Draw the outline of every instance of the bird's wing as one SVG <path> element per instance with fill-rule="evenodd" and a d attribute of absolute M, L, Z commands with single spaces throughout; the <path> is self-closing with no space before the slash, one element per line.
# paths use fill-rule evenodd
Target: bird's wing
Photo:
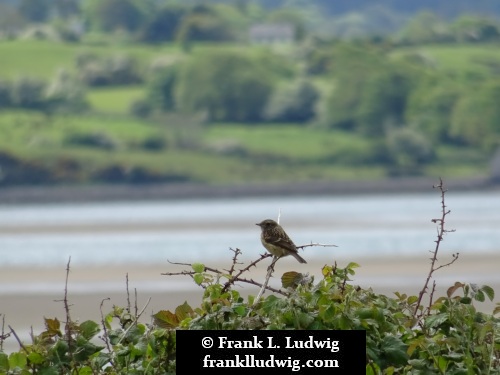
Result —
<path fill-rule="evenodd" d="M 286 249 L 293 252 L 297 252 L 297 249 L 295 245 L 291 240 L 290 238 L 286 237 L 273 237 L 269 238 L 266 238 L 267 242 L 268 242 Z"/>

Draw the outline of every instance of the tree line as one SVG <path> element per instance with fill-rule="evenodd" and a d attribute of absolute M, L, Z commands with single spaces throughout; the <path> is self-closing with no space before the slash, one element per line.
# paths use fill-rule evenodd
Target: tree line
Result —
<path fill-rule="evenodd" d="M 376 6 L 365 1 L 350 2 L 340 1 L 334 3 L 319 0 L 307 2 L 297 0 L 277 1 L 259 1 L 241 0 L 233 2 L 222 1 L 130 0 L 20 0 L 9 2 L 0 2 L 0 32 L 5 35 L 16 36 L 31 25 L 49 24 L 62 39 L 75 42 L 90 33 L 125 33 L 129 39 L 138 42 L 155 43 L 177 41 L 183 42 L 196 41 L 248 41 L 248 27 L 256 23 L 287 23 L 293 26 L 295 39 L 299 40 L 310 34 L 319 34 L 331 37 L 354 38 L 372 36 L 386 36 L 390 34 L 401 43 L 480 41 L 498 39 L 498 23 L 495 18 L 487 15 L 499 14 L 500 8 L 494 1 L 486 0 L 469 3 L 465 1 L 399 2 L 380 1 Z"/>

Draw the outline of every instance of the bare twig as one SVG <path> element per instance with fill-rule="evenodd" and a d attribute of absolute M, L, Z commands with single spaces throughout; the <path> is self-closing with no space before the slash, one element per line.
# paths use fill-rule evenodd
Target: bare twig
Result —
<path fill-rule="evenodd" d="M 151 300 L 151 297 L 149 297 L 149 298 L 142 310 L 137 314 L 137 310 L 136 313 L 136 317 L 135 324 L 130 324 L 129 326 L 122 335 L 119 341 L 118 340 L 118 344 L 120 344 L 127 334 L 132 327 L 136 326 L 137 321 L 143 313 L 149 304 Z M 137 304 L 136 305 L 137 307 Z"/>
<path fill-rule="evenodd" d="M 265 281 L 260 290 L 257 296 L 254 301 L 254 307 L 259 301 L 266 289 L 271 276 L 274 270 L 274 266 L 277 261 L 280 258 L 275 256 L 272 262 L 268 268 L 268 270 Z"/>
<path fill-rule="evenodd" d="M 231 279 L 227 281 L 222 290 L 224 293 L 229 287 L 237 282 L 247 283 L 261 288 L 263 284 L 255 281 L 255 280 L 242 277 L 240 276 L 258 263 L 267 258 L 272 257 L 272 255 L 268 253 L 261 255 L 257 260 L 253 261 L 245 267 L 237 272 Z M 184 271 L 174 272 L 161 273 L 161 275 L 170 276 L 188 276 L 193 277 L 196 273 L 195 271 L 191 271 L 183 270 Z M 266 286 L 266 289 L 272 292 L 280 294 L 284 296 L 288 296 L 288 293 L 282 290 L 278 289 L 268 286 Z M 204 271 L 208 271 L 216 274 L 217 275 L 226 275 L 221 271 L 214 268 L 205 266 Z M 192 264 L 188 263 L 184 263 L 174 262 L 169 261 L 170 264 L 181 265 L 192 267 Z"/>
<path fill-rule="evenodd" d="M 106 324 L 104 315 L 102 310 L 103 308 L 104 301 L 108 301 L 110 300 L 109 296 L 108 298 L 103 299 L 100 304 L 101 323 L 103 327 L 104 334 L 102 338 L 102 339 L 105 343 L 109 353 L 112 353 L 111 347 L 109 342 L 108 335 L 107 325 Z"/>
<path fill-rule="evenodd" d="M 134 288 L 134 299 L 135 297 L 134 304 L 134 309 L 135 325 L 137 325 L 137 320 L 139 319 L 140 315 L 140 314 L 138 315 L 137 295 L 137 290 L 138 289 Z M 147 302 L 146 307 L 149 302 L 150 298 L 148 301 L 148 303 Z"/>
<path fill-rule="evenodd" d="M 297 249 L 302 249 L 308 247 L 318 246 L 323 247 L 337 247 L 339 246 L 332 244 L 328 244 L 316 243 L 310 242 L 312 243 L 304 245 L 296 246 Z"/>
<path fill-rule="evenodd" d="M 70 256 L 67 263 L 66 272 L 64 295 L 63 300 L 57 300 L 54 302 L 63 302 L 65 311 L 66 318 L 65 327 L 65 333 L 67 342 L 69 349 L 68 353 L 69 355 L 70 362 L 73 362 L 73 350 L 72 345 L 73 337 L 72 339 L 73 327 L 73 323 L 70 314 L 70 309 L 71 305 L 69 304 L 68 297 L 68 286 L 69 276 L 70 270 L 71 256 Z"/>
<path fill-rule="evenodd" d="M 433 280 L 433 284 L 431 292 L 429 298 L 429 304 L 427 310 L 427 315 L 429 315 L 431 310 L 430 307 L 431 305 L 432 307 L 433 297 L 434 299 L 434 294 L 436 290 L 436 282 L 437 281 Z"/>
<path fill-rule="evenodd" d="M 20 339 L 14 330 L 9 324 L 8 326 L 11 332 L 14 336 L 22 349 L 28 354 L 29 354 L 29 352 Z"/>
<path fill-rule="evenodd" d="M 0 352 L 3 351 L 3 344 L 6 339 L 10 336 L 10 333 L 5 333 L 5 315 L 1 314 L 0 315 L 2 315 L 2 324 L 0 336 Z"/>
<path fill-rule="evenodd" d="M 267 258 L 273 256 L 269 253 L 265 253 L 267 254 L 262 254 L 257 260 L 253 261 L 247 266 L 242 269 L 240 269 L 238 273 L 233 277 L 228 280 L 225 284 L 222 290 L 222 292 L 224 292 L 232 285 L 237 281 L 241 281 L 243 279 L 239 277 L 244 273 L 248 271 L 258 263 L 263 260 Z"/>
<path fill-rule="evenodd" d="M 230 251 L 233 251 L 234 254 L 232 260 L 231 268 L 228 270 L 227 271 L 229 276 L 233 276 L 232 275 L 235 270 L 236 264 L 242 264 L 238 262 L 237 263 L 237 258 L 242 252 L 238 248 L 234 249 L 230 248 Z"/>
<path fill-rule="evenodd" d="M 233 278 L 230 285 L 236 282 L 240 282 L 250 284 L 258 287 L 262 287 L 263 284 L 260 283 L 252 279 L 242 278 L 243 277 L 239 277 L 237 278 Z M 196 272 L 192 271 L 180 271 L 182 272 L 170 273 L 162 273 L 161 275 L 172 276 L 183 275 L 193 276 Z M 274 292 L 280 294 L 284 296 L 290 295 L 286 292 L 282 290 L 274 288 L 270 286 L 267 286 L 266 289 L 272 292 Z"/>
<path fill-rule="evenodd" d="M 126 284 L 127 302 L 127 312 L 130 313 L 131 311 L 130 295 L 129 290 L 129 282 L 128 271 L 126 274 Z"/>
<path fill-rule="evenodd" d="M 417 314 L 422 302 L 423 297 L 427 292 L 429 283 L 435 271 L 452 264 L 458 259 L 459 254 L 453 254 L 453 259 L 448 263 L 438 266 L 436 264 L 438 260 L 437 256 L 442 242 L 446 233 L 453 232 L 456 230 L 447 230 L 445 227 L 445 220 L 447 216 L 451 211 L 447 209 L 445 202 L 445 195 L 447 191 L 444 187 L 442 179 L 440 179 L 439 184 L 432 187 L 439 189 L 441 193 L 441 217 L 436 219 L 432 219 L 432 222 L 438 224 L 437 231 L 437 238 L 435 241 L 436 244 L 434 250 L 430 252 L 432 255 L 430 259 L 431 262 L 430 269 L 423 287 L 420 291 L 413 315 L 414 318 L 417 318 Z M 435 285 L 435 282 L 430 298 L 428 309 L 430 309 Z M 419 317 L 420 317 L 425 313 L 422 311 Z"/>

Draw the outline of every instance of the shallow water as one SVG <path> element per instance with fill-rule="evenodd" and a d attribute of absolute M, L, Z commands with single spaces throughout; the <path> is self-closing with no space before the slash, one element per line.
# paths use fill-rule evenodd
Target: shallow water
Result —
<path fill-rule="evenodd" d="M 66 264 L 71 255 L 72 265 L 141 264 L 154 264 L 168 260 L 187 262 L 228 257 L 229 248 L 240 248 L 248 259 L 264 252 L 259 239 L 259 228 L 254 224 L 266 218 L 277 218 L 281 211 L 280 222 L 297 245 L 315 242 L 338 245 L 338 248 L 317 247 L 306 252 L 309 259 L 330 261 L 334 256 L 364 255 L 376 253 L 382 256 L 403 256 L 434 249 L 437 225 L 430 220 L 441 216 L 441 198 L 438 192 L 422 194 L 344 196 L 185 200 L 173 201 L 78 204 L 0 205 L 0 267 L 31 266 L 60 266 Z M 500 242 L 500 194 L 493 192 L 447 193 L 446 204 L 451 211 L 446 227 L 457 231 L 446 235 L 441 252 L 471 252 L 482 254 L 498 251 Z"/>

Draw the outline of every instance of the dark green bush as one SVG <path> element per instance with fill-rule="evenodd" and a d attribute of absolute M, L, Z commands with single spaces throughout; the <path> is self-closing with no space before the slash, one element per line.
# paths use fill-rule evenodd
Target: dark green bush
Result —
<path fill-rule="evenodd" d="M 99 57 L 92 54 L 85 53 L 78 55 L 75 59 L 75 64 L 78 68 L 80 81 L 89 86 L 127 85 L 142 83 L 143 79 L 136 59 L 130 56 L 124 55 L 116 55 L 109 57 Z"/>
<path fill-rule="evenodd" d="M 105 133 L 84 133 L 80 134 L 76 133 L 68 136 L 65 141 L 66 144 L 97 148 L 108 150 L 114 150 L 117 146 L 116 142 Z"/>
<path fill-rule="evenodd" d="M 264 118 L 269 121 L 302 123 L 312 120 L 316 114 L 316 105 L 319 98 L 319 92 L 311 82 L 307 81 L 299 81 L 286 86 L 277 88 L 267 103 L 264 113 Z"/>
<path fill-rule="evenodd" d="M 223 52 L 207 52 L 194 56 L 186 63 L 181 68 L 176 86 L 175 93 L 176 106 L 181 110 L 189 113 L 206 112 L 210 121 L 237 121 L 241 122 L 260 121 L 262 117 L 262 113 L 273 88 L 272 77 L 262 65 L 258 59 L 244 53 L 240 53 L 228 50 Z"/>

